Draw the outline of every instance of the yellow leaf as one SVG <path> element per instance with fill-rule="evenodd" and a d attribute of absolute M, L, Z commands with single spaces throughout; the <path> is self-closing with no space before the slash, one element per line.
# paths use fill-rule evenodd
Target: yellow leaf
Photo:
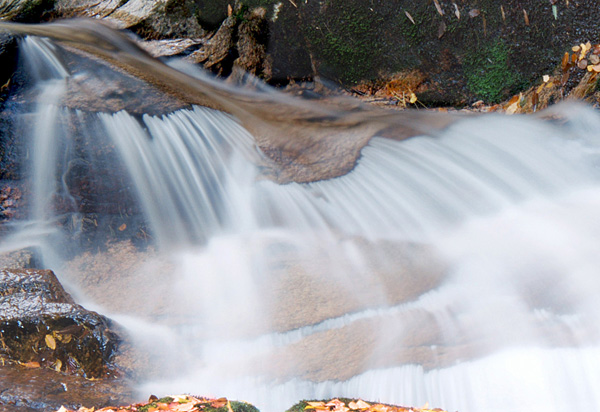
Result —
<path fill-rule="evenodd" d="M 124 231 L 127 227 L 127 226 L 124 222 L 123 224 L 119 226 L 118 230 L 120 231 Z"/>
<path fill-rule="evenodd" d="M 49 334 L 45 335 L 45 342 L 48 347 L 53 350 L 57 349 L 56 348 L 56 342 L 53 336 Z"/>
<path fill-rule="evenodd" d="M 55 412 L 68 412 L 68 410 L 63 406 L 62 406 Z"/>
<path fill-rule="evenodd" d="M 412 104 L 416 103 L 417 101 L 418 100 L 416 95 L 414 94 L 416 93 L 412 93 L 410 94 L 410 98 L 409 102 Z"/>
<path fill-rule="evenodd" d="M 62 361 L 58 359 L 57 359 L 55 363 L 55 364 L 54 368 L 56 372 L 60 372 L 62 367 Z"/>
<path fill-rule="evenodd" d="M 581 49 L 581 47 L 579 46 L 573 46 L 572 49 L 572 51 L 576 53 L 580 51 Z"/>
<path fill-rule="evenodd" d="M 307 407 L 306 405 L 305 409 L 313 409 L 318 410 L 329 411 L 329 407 L 324 404 L 326 403 L 322 402 L 307 402 Z"/>

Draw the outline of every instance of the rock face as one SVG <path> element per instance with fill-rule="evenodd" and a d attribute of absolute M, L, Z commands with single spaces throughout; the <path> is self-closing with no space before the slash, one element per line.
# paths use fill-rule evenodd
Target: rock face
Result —
<path fill-rule="evenodd" d="M 596 40 L 600 11 L 595 0 L 560 2 L 532 0 L 507 0 L 501 4 L 492 0 L 417 2 L 409 0 L 377 1 L 349 0 L 284 1 L 272 0 L 101 0 L 5 0 L 0 3 L 0 16 L 17 21 L 34 21 L 79 16 L 102 18 L 121 28 L 126 28 L 147 39 L 202 38 L 209 41 L 195 53 L 194 59 L 218 74 L 230 75 L 234 60 L 237 66 L 275 84 L 321 76 L 338 82 L 349 88 L 368 81 L 376 89 L 399 74 L 417 71 L 423 79 L 411 87 L 421 102 L 439 105 L 461 104 L 479 99 L 495 102 L 524 89 L 533 81 L 557 67 L 564 51 L 577 44 Z"/>
<path fill-rule="evenodd" d="M 112 374 L 110 363 L 119 343 L 119 338 L 111 328 L 111 321 L 94 312 L 88 311 L 73 301 L 69 294 L 65 292 L 52 271 L 31 269 L 0 269 L 0 357 L 5 360 L 20 362 L 33 367 L 46 367 L 72 374 L 77 374 L 90 378 L 108 377 Z"/>

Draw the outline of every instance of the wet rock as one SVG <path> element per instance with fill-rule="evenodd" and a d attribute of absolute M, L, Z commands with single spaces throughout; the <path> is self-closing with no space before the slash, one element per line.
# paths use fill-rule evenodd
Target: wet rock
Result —
<path fill-rule="evenodd" d="M 255 75 L 262 75 L 268 78 L 270 74 L 269 62 L 267 57 L 266 48 L 269 36 L 268 25 L 266 19 L 266 10 L 263 8 L 258 8 L 247 14 L 238 27 L 238 34 L 237 49 L 239 57 L 234 61 L 234 65 L 246 72 Z"/>
<path fill-rule="evenodd" d="M 218 75 L 225 76 L 229 75 L 232 70 L 233 62 L 237 56 L 237 51 L 235 51 L 235 39 L 237 27 L 237 19 L 233 16 L 229 16 L 222 24 L 215 34 L 207 43 L 205 47 L 191 54 L 187 60 L 196 63 L 202 64 L 207 69 Z"/>
<path fill-rule="evenodd" d="M 47 367 L 56 370 L 91 378 L 107 377 L 113 374 L 111 360 L 117 349 L 120 339 L 114 331 L 110 320 L 75 303 L 71 297 L 62 287 L 52 271 L 31 269 L 0 269 L 0 331 L 1 335 L 0 356 L 4 359 L 39 367 Z"/>
<path fill-rule="evenodd" d="M 18 219 L 24 217 L 26 209 L 26 202 L 24 198 L 22 185 L 14 181 L 6 181 L 4 182 L 0 182 L 0 222 L 13 219 Z"/>
<path fill-rule="evenodd" d="M 135 400 L 131 387 L 127 381 L 120 379 L 90 380 L 78 376 L 65 374 L 42 368 L 29 368 L 17 365 L 5 364 L 0 366 L 0 382 L 2 382 L 0 393 L 0 412 L 56 411 L 63 405 L 70 409 L 77 409 L 81 406 L 102 408 L 110 405 L 129 404 Z"/>
<path fill-rule="evenodd" d="M 125 3 L 123 0 L 105 0 L 101 1 L 95 0 L 57 0 L 54 7 L 55 13 L 62 17 L 104 17 L 112 13 L 120 6 Z"/>
<path fill-rule="evenodd" d="M 2 61 L 2 65 L 0 67 L 0 96 L 8 91 L 10 85 L 9 81 L 11 78 L 16 66 L 17 52 L 17 42 L 15 37 L 6 33 L 0 33 L 0 61 Z"/>
<path fill-rule="evenodd" d="M 202 65 L 215 74 L 225 77 L 230 76 L 234 71 L 248 73 L 258 76 L 268 80 L 271 76 L 270 61 L 267 55 L 267 48 L 269 28 L 266 18 L 266 12 L 264 8 L 257 8 L 249 11 L 239 5 L 236 10 L 226 18 L 213 36 L 208 40 L 204 46 L 188 56 L 186 60 Z"/>
<path fill-rule="evenodd" d="M 114 23 L 120 28 L 128 28 L 145 38 L 154 38 L 199 37 L 205 34 L 205 30 L 200 25 L 197 18 L 198 8 L 193 0 L 130 0 L 110 14 L 106 19 Z"/>
<path fill-rule="evenodd" d="M 25 248 L 22 249 L 0 253 L 0 268 L 7 269 L 20 269 L 33 268 L 38 265 L 39 260 L 39 256 L 37 252 L 32 248 Z"/>
<path fill-rule="evenodd" d="M 137 44 L 142 48 L 155 57 L 160 58 L 158 57 L 186 56 L 191 54 L 205 44 L 205 39 L 164 39 L 166 40 L 141 41 Z"/>
<path fill-rule="evenodd" d="M 54 0 L 4 0 L 0 2 L 0 18 L 7 20 L 22 22 L 35 22 L 46 17 L 52 9 L 54 5 Z"/>

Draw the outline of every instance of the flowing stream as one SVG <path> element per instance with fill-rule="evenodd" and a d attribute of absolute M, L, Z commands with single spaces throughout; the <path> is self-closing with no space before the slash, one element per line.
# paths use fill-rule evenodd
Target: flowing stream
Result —
<path fill-rule="evenodd" d="M 279 184 L 262 175 L 264 155 L 238 115 L 196 105 L 161 115 L 85 111 L 61 105 L 72 72 L 62 59 L 60 46 L 45 38 L 27 37 L 21 40 L 22 66 L 29 73 L 36 104 L 21 107 L 16 120 L 30 141 L 30 215 L 1 247 L 38 246 L 46 263 L 84 306 L 97 310 L 122 324 L 145 359 L 137 370 L 140 394 L 195 393 L 248 400 L 265 412 L 283 411 L 300 399 L 347 397 L 417 406 L 424 404 L 460 412 L 600 410 L 600 307 L 597 302 L 600 291 L 600 114 L 589 108 L 572 104 L 560 107 L 561 119 L 494 115 L 460 117 L 438 132 L 396 141 L 377 135 L 370 139 L 353 170 L 339 177 L 306 183 Z M 99 172 L 97 197 L 133 203 L 113 216 L 142 215 L 153 245 L 148 251 L 129 251 L 127 269 L 90 263 L 120 258 L 119 244 L 96 256 L 77 244 L 86 234 L 75 225 L 90 217 L 72 207 L 80 200 L 72 185 L 72 170 L 89 165 L 103 147 L 111 150 Z M 218 90 L 226 86 L 184 67 L 190 75 Z M 269 94 L 293 108 L 297 101 L 273 91 L 256 91 Z M 386 114 L 390 128 L 398 127 L 393 114 Z M 82 236 L 64 235 L 69 224 Z M 172 70 L 182 70 L 182 62 L 171 62 Z M 89 281 L 94 272 L 102 272 L 101 280 Z M 88 148 L 86 158 L 76 146 Z"/>

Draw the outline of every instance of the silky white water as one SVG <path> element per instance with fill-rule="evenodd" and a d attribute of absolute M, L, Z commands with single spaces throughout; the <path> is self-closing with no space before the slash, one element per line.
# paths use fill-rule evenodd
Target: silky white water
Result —
<path fill-rule="evenodd" d="M 356 168 L 342 177 L 312 183 L 279 185 L 262 177 L 253 136 L 231 115 L 198 106 L 166 115 L 135 117 L 125 112 L 84 114 L 60 107 L 59 100 L 44 98 L 43 93 L 59 98 L 66 73 L 54 67 L 51 75 L 37 75 L 42 97 L 31 131 L 36 152 L 31 181 L 34 194 L 31 219 L 23 225 L 39 229 L 17 233 L 8 242 L 43 243 L 46 262 L 61 277 L 59 218 L 52 214 L 52 196 L 63 191 L 69 162 L 69 130 L 58 127 L 70 119 L 86 131 L 85 139 L 109 138 L 134 190 L 158 251 L 135 273 L 108 273 L 117 277 L 132 276 L 123 292 L 134 302 L 162 299 L 148 311 L 123 311 L 119 296 L 92 297 L 73 272 L 61 278 L 84 304 L 107 315 L 127 328 L 134 343 L 148 355 L 149 363 L 140 373 L 140 394 L 195 393 L 248 400 L 266 412 L 282 411 L 300 399 L 346 397 L 418 406 L 427 402 L 434 407 L 465 412 L 600 410 L 600 349 L 598 340 L 600 277 L 600 185 L 598 180 L 600 115 L 589 107 L 562 106 L 563 121 L 493 115 L 461 119 L 436 136 L 419 136 L 400 142 L 375 136 L 362 151 Z M 36 66 L 58 66 L 50 45 L 28 38 L 25 54 L 36 56 Z M 144 295 L 149 285 L 154 293 Z"/>

